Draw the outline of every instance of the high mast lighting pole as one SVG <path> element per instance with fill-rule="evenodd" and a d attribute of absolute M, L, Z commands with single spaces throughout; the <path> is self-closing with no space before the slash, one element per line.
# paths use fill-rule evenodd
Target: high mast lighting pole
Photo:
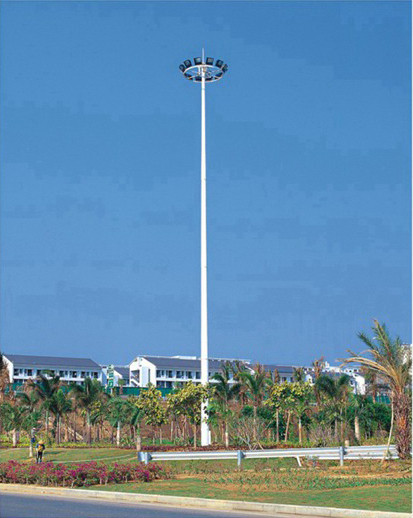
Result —
<path fill-rule="evenodd" d="M 209 378 L 208 351 L 208 323 L 207 300 L 207 228 L 206 205 L 206 142 L 205 119 L 205 83 L 219 81 L 224 75 L 228 69 L 228 65 L 220 59 L 215 60 L 210 57 L 205 58 L 204 50 L 202 50 L 202 57 L 194 58 L 193 62 L 189 59 L 185 60 L 179 67 L 185 78 L 196 83 L 201 83 L 201 384 L 207 385 Z M 207 402 L 202 406 L 201 413 L 201 446 L 208 446 L 211 442 L 211 436 L 207 420 L 207 416 L 206 412 Z"/>

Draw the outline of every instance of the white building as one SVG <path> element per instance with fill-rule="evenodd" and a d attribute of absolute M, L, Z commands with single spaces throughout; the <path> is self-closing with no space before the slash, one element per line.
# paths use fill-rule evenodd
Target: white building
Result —
<path fill-rule="evenodd" d="M 334 377 L 338 377 L 346 373 L 350 378 L 350 384 L 355 394 L 364 395 L 366 394 L 366 388 L 365 377 L 361 373 L 360 368 L 356 366 L 349 366 L 345 367 L 333 366 L 328 363 L 329 362 L 324 362 L 324 365 L 322 369 L 322 375 L 329 375 Z M 307 376 L 310 375 L 312 379 L 308 380 L 314 382 L 314 367 L 307 367 L 305 368 Z"/>
<path fill-rule="evenodd" d="M 130 386 L 145 387 L 150 383 L 159 388 L 171 388 L 176 384 L 180 384 L 188 382 L 201 383 L 201 364 L 200 359 L 194 356 L 173 356 L 169 357 L 163 356 L 149 356 L 145 355 L 136 357 L 129 365 L 130 373 Z M 245 361 L 241 360 L 209 358 L 209 378 L 219 371 L 225 362 Z"/>
<path fill-rule="evenodd" d="M 113 365 L 113 386 L 119 386 L 120 382 L 125 386 L 127 386 L 130 384 L 129 379 L 130 373 L 129 366 L 119 366 Z M 108 365 L 102 365 L 103 380 L 103 384 L 107 386 L 108 380 L 108 369 L 111 367 Z"/>
<path fill-rule="evenodd" d="M 62 382 L 82 384 L 86 377 L 97 379 L 102 383 L 102 370 L 100 365 L 88 358 L 55 357 L 12 354 L 3 354 L 3 358 L 7 366 L 9 373 L 10 383 L 24 383 L 30 379 L 34 379 L 40 374 L 47 374 L 52 373 L 59 376 Z"/>

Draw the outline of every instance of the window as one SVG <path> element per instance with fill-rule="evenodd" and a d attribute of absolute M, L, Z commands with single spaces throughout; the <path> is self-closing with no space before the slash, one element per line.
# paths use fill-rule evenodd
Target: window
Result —
<path fill-rule="evenodd" d="M 93 372 L 93 376 L 96 380 L 98 377 L 98 372 Z"/>
<path fill-rule="evenodd" d="M 166 388 L 172 388 L 172 382 L 170 381 L 166 381 L 165 384 Z"/>
<path fill-rule="evenodd" d="M 27 369 L 27 374 L 28 376 L 32 376 L 32 369 Z"/>
<path fill-rule="evenodd" d="M 72 378 L 77 378 L 77 371 L 70 371 L 70 374 Z"/>
<path fill-rule="evenodd" d="M 59 371 L 59 376 L 62 377 L 64 377 L 64 371 L 62 370 Z"/>
<path fill-rule="evenodd" d="M 168 370 L 167 372 L 167 376 L 168 378 L 172 378 L 173 376 L 173 372 L 172 370 Z"/>
<path fill-rule="evenodd" d="M 15 368 L 14 371 L 14 376 L 18 376 L 19 372 L 19 369 Z"/>
<path fill-rule="evenodd" d="M 200 372 L 198 370 L 195 374 L 196 379 L 200 380 L 199 379 L 201 378 Z"/>
<path fill-rule="evenodd" d="M 188 379 L 192 379 L 193 378 L 192 373 L 191 371 L 187 371 L 186 374 L 186 375 Z"/>
<path fill-rule="evenodd" d="M 156 377 L 158 378 L 163 377 L 161 378 L 165 377 L 165 370 L 157 370 L 156 373 Z"/>
<path fill-rule="evenodd" d="M 281 380 L 284 382 L 287 380 L 286 377 L 282 377 Z"/>
<path fill-rule="evenodd" d="M 84 378 L 86 377 L 86 375 L 85 371 L 82 371 L 81 373 L 81 377 Z"/>
<path fill-rule="evenodd" d="M 183 371 L 177 371 L 176 374 L 176 378 L 181 379 L 183 376 Z"/>

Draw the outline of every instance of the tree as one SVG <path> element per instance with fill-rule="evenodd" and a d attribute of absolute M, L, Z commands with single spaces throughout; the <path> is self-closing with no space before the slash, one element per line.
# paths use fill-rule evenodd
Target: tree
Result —
<path fill-rule="evenodd" d="M 294 381 L 300 383 L 304 383 L 305 381 L 305 375 L 304 368 L 302 367 L 294 367 L 293 370 L 293 377 Z"/>
<path fill-rule="evenodd" d="M 346 374 L 342 374 L 338 378 L 334 378 L 327 375 L 322 375 L 315 380 L 315 387 L 319 396 L 324 395 L 324 402 L 332 418 L 334 425 L 335 435 L 338 439 L 338 422 L 341 421 L 341 441 L 344 442 L 344 427 L 343 412 L 348 404 L 350 392 L 351 392 L 350 381 L 350 377 Z"/>
<path fill-rule="evenodd" d="M 266 404 L 271 406 L 276 412 L 281 411 L 285 412 L 287 415 L 286 427 L 284 441 L 287 442 L 288 440 L 289 429 L 292 415 L 296 415 L 298 420 L 299 438 L 299 442 L 302 443 L 302 418 L 309 406 L 312 390 L 310 383 L 288 382 L 286 381 L 281 384 L 274 385 L 272 386 L 269 398 L 266 402 Z"/>
<path fill-rule="evenodd" d="M 119 397 L 115 397 L 110 400 L 109 405 L 109 413 L 108 420 L 112 427 L 116 428 L 116 442 L 117 446 L 120 446 L 121 432 L 121 426 L 125 423 L 126 419 L 126 408 L 127 404 L 126 401 Z M 113 439 L 113 433 L 112 436 Z"/>
<path fill-rule="evenodd" d="M 195 384 L 190 381 L 174 393 L 168 395 L 167 401 L 168 406 L 175 415 L 187 417 L 193 428 L 194 447 L 196 450 L 197 444 L 197 428 L 201 423 L 201 407 L 208 397 L 208 389 L 204 386 L 200 384 Z"/>
<path fill-rule="evenodd" d="M 38 398 L 42 402 L 41 405 L 45 412 L 45 428 L 46 436 L 48 436 L 49 426 L 49 414 L 52 406 L 54 402 L 54 397 L 61 385 L 60 378 L 58 375 L 52 374 L 50 371 L 49 376 L 43 374 L 39 374 L 37 378 L 36 382 L 30 382 L 30 386 L 32 387 Z"/>
<path fill-rule="evenodd" d="M 91 445 L 91 414 L 92 406 L 96 401 L 107 398 L 107 394 L 105 393 L 101 384 L 97 379 L 85 378 L 83 385 L 72 384 L 70 388 L 78 405 L 86 411 L 87 433 L 87 443 Z"/>
<path fill-rule="evenodd" d="M 21 406 L 26 414 L 33 416 L 39 403 L 39 398 L 36 392 L 32 390 L 30 386 L 26 384 L 26 392 L 18 392 L 15 397 L 21 402 Z M 32 434 L 30 429 L 29 438 L 29 457 L 32 458 L 33 456 L 33 449 Z M 36 415 L 37 421 L 39 418 L 40 412 L 37 412 Z"/>
<path fill-rule="evenodd" d="M 9 402 L 4 402 L 0 404 L 0 416 L 2 424 L 6 432 L 12 432 L 12 441 L 13 447 L 17 447 L 19 440 L 19 436 L 21 428 L 22 429 L 25 412 L 23 408 Z"/>
<path fill-rule="evenodd" d="M 324 356 L 319 357 L 321 358 L 315 360 L 311 363 L 313 368 L 315 381 L 322 375 L 323 370 L 325 366 L 325 360 Z M 321 398 L 317 388 L 315 384 L 314 388 L 317 405 L 318 406 L 320 406 L 320 402 Z"/>
<path fill-rule="evenodd" d="M 241 390 L 243 390 L 248 400 L 250 400 L 253 407 L 253 414 L 255 426 L 257 423 L 257 409 L 261 406 L 266 394 L 266 390 L 272 381 L 262 365 L 258 364 L 254 366 L 254 372 L 244 371 L 239 374 L 239 380 L 241 384 Z M 257 439 L 256 434 L 254 439 Z"/>
<path fill-rule="evenodd" d="M 411 437 L 411 396 L 410 392 L 412 359 L 411 355 L 411 349 L 404 347 L 399 337 L 392 339 L 389 334 L 385 325 L 374 319 L 373 334 L 373 339 L 361 332 L 358 336 L 368 349 L 358 354 L 348 350 L 350 357 L 343 360 L 343 364 L 356 363 L 361 365 L 376 373 L 388 383 L 391 396 L 392 426 L 390 431 L 387 450 L 389 449 L 392 433 L 393 423 L 395 423 L 395 439 L 399 457 L 403 459 L 410 457 Z"/>
<path fill-rule="evenodd" d="M 9 373 L 6 362 L 2 353 L 0 351 L 0 401 L 2 401 L 3 400 L 5 395 L 6 389 L 10 384 L 10 378 Z"/>
<path fill-rule="evenodd" d="M 218 383 L 213 384 L 213 394 L 212 394 L 214 406 L 218 415 L 220 415 L 224 423 L 224 428 L 225 446 L 229 448 L 229 442 L 228 421 L 231 414 L 230 403 L 240 392 L 240 383 L 233 378 L 233 370 L 230 363 L 226 362 L 221 367 L 220 372 L 215 373 L 212 379 Z"/>
<path fill-rule="evenodd" d="M 153 437 L 153 441 L 155 441 L 156 430 L 159 429 L 159 433 L 160 441 L 162 441 L 162 432 L 161 427 L 166 421 L 166 411 L 163 402 L 162 393 L 151 384 L 149 384 L 147 389 L 140 392 L 135 404 L 141 412 L 146 424 L 153 427 L 154 434 Z"/>
<path fill-rule="evenodd" d="M 53 396 L 49 407 L 51 412 L 55 416 L 54 425 L 54 434 L 57 444 L 60 444 L 61 440 L 61 424 L 63 419 L 66 415 L 72 411 L 72 402 L 64 391 L 60 388 Z"/>

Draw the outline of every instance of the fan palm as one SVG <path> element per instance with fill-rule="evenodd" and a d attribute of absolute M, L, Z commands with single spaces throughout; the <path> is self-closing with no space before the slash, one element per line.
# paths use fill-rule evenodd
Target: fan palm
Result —
<path fill-rule="evenodd" d="M 411 398 L 410 389 L 412 360 L 411 355 L 411 349 L 403 345 L 399 337 L 391 339 L 385 325 L 375 320 L 372 329 L 374 335 L 372 339 L 361 333 L 357 335 L 369 349 L 359 354 L 348 350 L 351 356 L 343 361 L 343 364 L 357 363 L 376 373 L 388 383 L 390 390 L 392 414 L 392 423 L 389 437 L 388 448 L 389 448 L 394 422 L 395 424 L 395 439 L 398 452 L 400 458 L 410 458 L 411 434 Z"/>

